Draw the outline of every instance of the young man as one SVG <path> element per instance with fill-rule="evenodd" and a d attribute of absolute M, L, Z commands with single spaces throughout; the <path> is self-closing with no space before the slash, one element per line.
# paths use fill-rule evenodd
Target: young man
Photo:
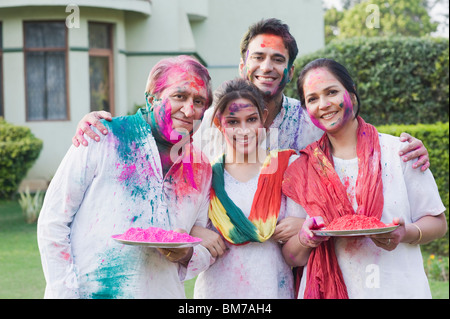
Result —
<path fill-rule="evenodd" d="M 104 122 L 110 133 L 98 143 L 94 143 L 86 148 L 71 147 L 59 167 L 48 189 L 38 224 L 38 241 L 44 273 L 47 282 L 45 298 L 185 298 L 182 280 L 194 277 L 202 267 L 201 262 L 209 264 L 210 256 L 205 247 L 164 249 L 124 245 L 116 242 L 110 236 L 123 233 L 132 227 L 145 229 L 152 227 L 189 232 L 194 225 L 206 226 L 211 180 L 211 167 L 206 157 L 189 143 L 191 136 L 195 130 L 194 121 L 199 121 L 212 101 L 209 72 L 197 61 L 187 55 L 160 61 L 151 71 L 146 87 L 147 109 L 141 109 L 135 115 L 115 118 L 110 122 Z"/>

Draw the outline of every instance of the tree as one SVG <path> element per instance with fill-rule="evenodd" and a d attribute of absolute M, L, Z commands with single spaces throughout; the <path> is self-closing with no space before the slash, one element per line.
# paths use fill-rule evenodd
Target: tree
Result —
<path fill-rule="evenodd" d="M 339 21 L 341 21 L 344 14 L 342 11 L 340 11 L 333 7 L 333 8 L 328 9 L 325 13 L 324 17 L 325 29 L 325 40 L 326 44 L 327 44 L 338 35 L 339 31 L 338 25 Z"/>
<path fill-rule="evenodd" d="M 341 39 L 362 36 L 389 36 L 398 35 L 418 37 L 428 35 L 437 29 L 438 23 L 432 22 L 428 12 L 429 4 L 427 0 L 368 0 L 364 1 L 352 0 L 346 0 L 343 8 L 350 7 L 349 9 L 340 12 L 333 8 L 329 10 L 325 13 L 326 33 L 326 42 L 328 43 L 334 36 Z"/>

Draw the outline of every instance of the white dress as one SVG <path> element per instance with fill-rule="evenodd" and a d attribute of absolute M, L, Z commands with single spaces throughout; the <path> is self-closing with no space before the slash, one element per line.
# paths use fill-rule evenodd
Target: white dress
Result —
<path fill-rule="evenodd" d="M 227 248 L 226 252 L 215 261 L 210 268 L 199 274 L 195 284 L 194 293 L 194 298 L 233 299 L 275 299 L 279 298 L 288 299 L 294 298 L 294 287 L 292 270 L 285 262 L 281 252 L 281 245 L 275 241 L 270 239 L 262 243 L 250 243 L 243 245 L 233 245 L 226 242 Z M 224 174 L 225 189 L 228 195 L 243 212 L 248 217 L 250 213 L 253 198 L 256 191 L 259 175 L 244 183 L 236 180 L 225 169 Z M 300 206 L 291 201 L 292 207 L 287 207 L 286 197 L 283 196 L 278 220 L 291 216 L 300 217 Z M 217 231 L 210 222 L 209 227 Z M 290 163 L 297 156 L 292 156 Z"/>
<path fill-rule="evenodd" d="M 185 298 L 182 280 L 196 276 L 201 269 L 210 265 L 210 254 L 202 245 L 196 246 L 191 262 L 187 268 L 170 262 L 154 248 L 124 245 L 114 241 L 110 236 L 124 232 L 131 227 L 147 228 L 151 226 L 167 229 L 182 228 L 189 232 L 193 225 L 206 226 L 212 168 L 206 158 L 202 162 L 197 151 L 194 156 L 200 163 L 194 173 L 197 190 L 180 175 L 186 170 L 181 162 L 174 164 L 169 172 L 163 176 L 158 149 L 150 129 L 141 112 L 133 116 L 114 118 L 112 122 L 104 122 L 111 132 L 98 143 L 90 143 L 88 147 L 70 148 L 59 167 L 48 189 L 38 223 L 38 241 L 46 283 L 45 298 Z"/>
<path fill-rule="evenodd" d="M 431 298 L 428 281 L 424 269 L 420 246 L 403 243 L 399 244 L 394 251 L 387 251 L 376 246 L 370 238 L 360 237 L 356 238 L 338 238 L 335 242 L 335 249 L 340 268 L 347 288 L 349 298 L 356 299 L 396 299 Z M 402 217 L 408 225 L 427 215 L 438 215 L 443 212 L 445 208 L 440 198 L 437 186 L 430 170 L 424 172 L 412 168 L 412 162 L 403 162 L 398 154 L 399 150 L 404 146 L 397 137 L 384 134 L 379 134 L 380 139 L 384 205 L 381 221 L 387 224 L 392 223 L 393 217 Z M 346 189 L 351 202 L 356 209 L 355 190 L 356 180 L 358 173 L 358 159 L 343 160 L 338 158 L 334 158 L 335 169 Z M 299 298 L 303 298 L 307 270 L 305 266 L 300 287 Z"/>

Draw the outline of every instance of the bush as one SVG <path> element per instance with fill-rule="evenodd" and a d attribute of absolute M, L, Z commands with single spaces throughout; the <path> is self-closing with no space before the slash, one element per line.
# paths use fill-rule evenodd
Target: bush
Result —
<path fill-rule="evenodd" d="M 7 199 L 12 197 L 17 190 L 22 180 L 26 175 L 28 171 L 38 157 L 43 146 L 43 142 L 32 134 L 29 128 L 20 126 L 16 126 L 9 123 L 0 118 L 0 199 Z"/>
<path fill-rule="evenodd" d="M 424 262 L 424 268 L 426 273 L 429 280 L 440 281 L 449 281 L 449 256 L 437 256 L 433 254 L 429 254 L 425 253 L 423 256 Z"/>
<path fill-rule="evenodd" d="M 344 40 L 334 40 L 323 49 L 311 54 L 299 57 L 295 63 L 295 72 L 293 80 L 287 87 L 285 91 L 287 96 L 298 97 L 296 86 L 298 76 L 302 68 L 309 62 L 318 58 L 331 58 L 344 65 L 349 71 L 356 84 L 361 100 L 361 115 L 367 122 L 377 125 L 400 123 L 404 124 L 431 123 L 448 120 L 449 112 L 449 40 L 442 38 L 404 38 L 355 38 Z"/>
<path fill-rule="evenodd" d="M 35 194 L 31 194 L 28 186 L 25 191 L 19 193 L 20 197 L 18 201 L 22 209 L 24 216 L 26 222 L 30 224 L 37 222 L 39 214 L 41 210 L 43 203 L 45 192 L 42 192 L 38 189 Z"/>
<path fill-rule="evenodd" d="M 430 159 L 431 167 L 430 167 L 437 184 L 441 198 L 446 208 L 446 212 L 447 222 L 449 219 L 449 122 L 445 123 L 426 124 L 410 125 L 401 125 L 379 126 L 377 128 L 379 132 L 390 134 L 398 137 L 402 132 L 406 132 L 419 139 L 423 142 L 428 151 Z M 433 254 L 444 255 L 449 255 L 449 235 L 448 231 L 444 237 L 421 247 L 423 250 Z"/>

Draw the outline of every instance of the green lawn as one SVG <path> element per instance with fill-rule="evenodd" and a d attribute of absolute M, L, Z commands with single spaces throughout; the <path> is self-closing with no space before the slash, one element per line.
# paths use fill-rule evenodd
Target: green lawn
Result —
<path fill-rule="evenodd" d="M 15 202 L 0 202 L 0 298 L 23 298 L 27 299 L 42 298 L 44 293 L 45 281 L 42 271 L 36 237 L 36 224 L 25 224 L 21 213 L 20 206 Z"/>
<path fill-rule="evenodd" d="M 0 201 L 0 299 L 39 299 L 43 297 L 45 285 L 45 281 L 43 276 L 36 238 L 36 224 L 25 224 L 18 202 L 6 201 Z M 430 284 L 434 299 L 449 299 L 449 282 L 435 281 L 431 281 Z M 187 297 L 192 299 L 195 279 L 189 281 L 185 283 Z"/>

